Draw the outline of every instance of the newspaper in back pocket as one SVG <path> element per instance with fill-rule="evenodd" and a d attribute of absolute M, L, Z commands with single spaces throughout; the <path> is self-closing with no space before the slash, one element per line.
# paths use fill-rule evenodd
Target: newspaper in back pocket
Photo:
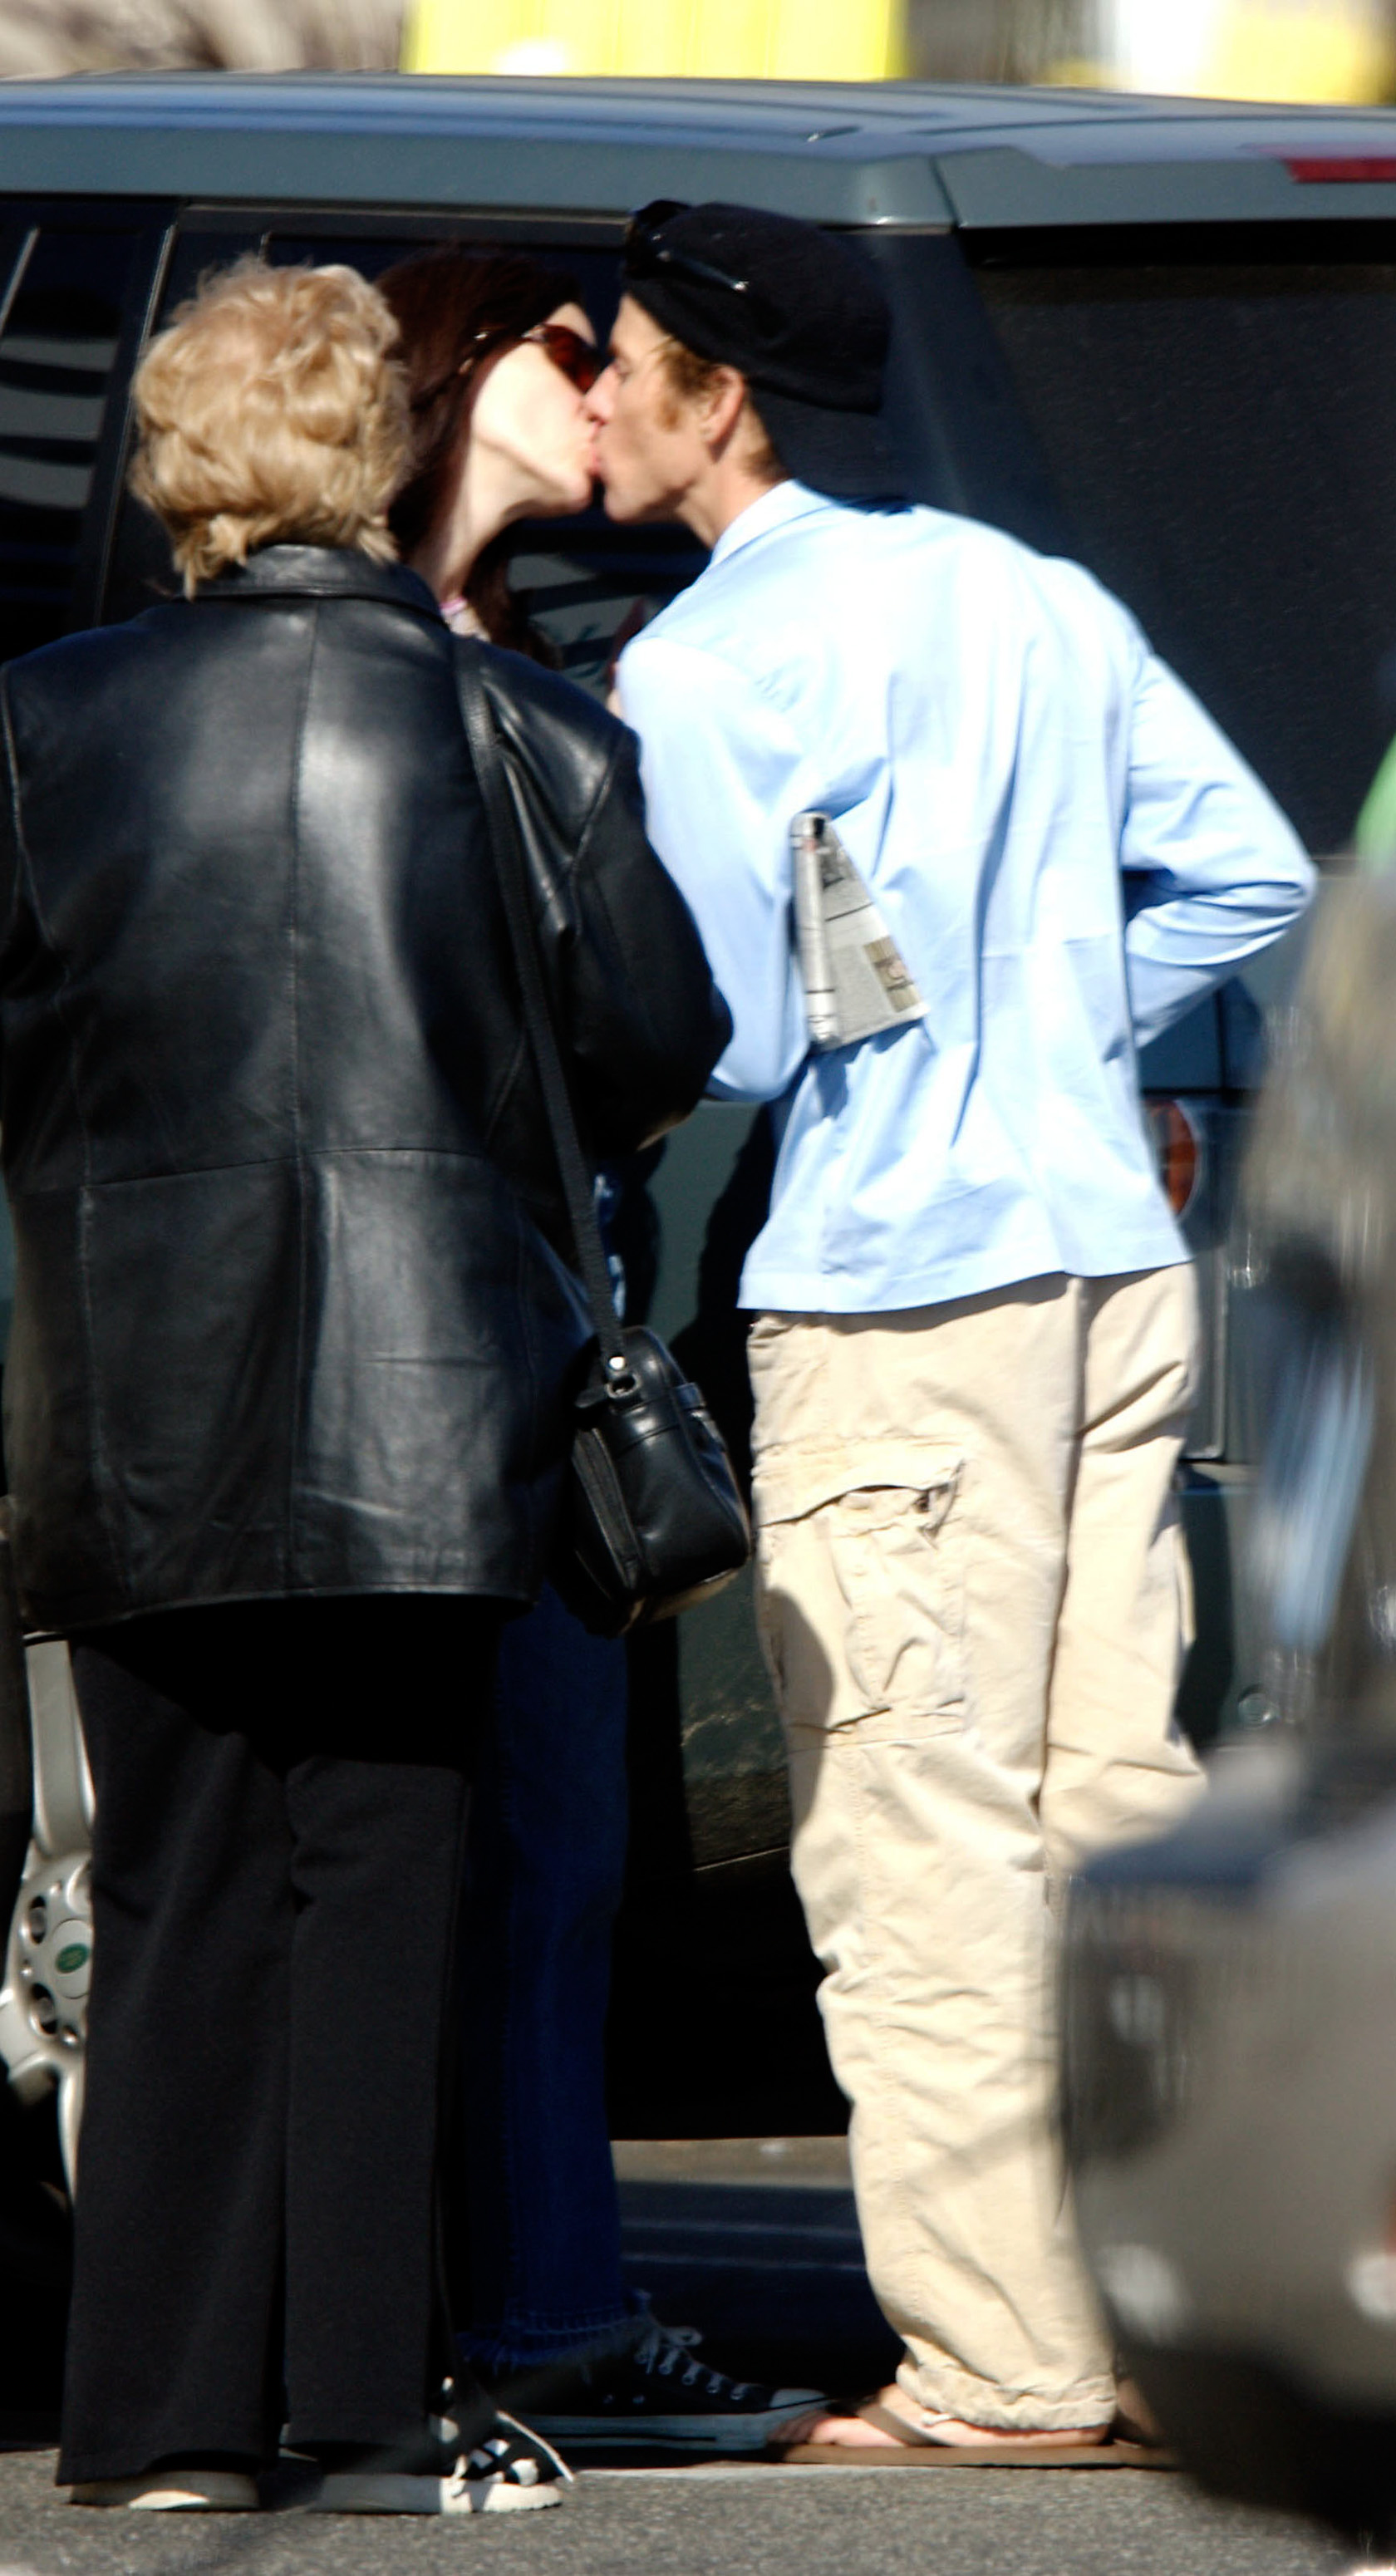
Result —
<path fill-rule="evenodd" d="M 837 1048 L 926 1017 L 926 1006 L 871 894 L 825 814 L 811 811 L 798 814 L 791 824 L 796 932 L 812 1045 L 821 1050 Z"/>

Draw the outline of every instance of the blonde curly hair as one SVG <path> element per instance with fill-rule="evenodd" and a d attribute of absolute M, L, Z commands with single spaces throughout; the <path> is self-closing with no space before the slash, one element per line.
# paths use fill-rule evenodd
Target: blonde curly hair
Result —
<path fill-rule="evenodd" d="M 249 256 L 202 281 L 196 294 L 152 342 L 133 379 L 138 444 L 129 479 L 131 490 L 163 521 L 187 595 L 258 548 L 281 541 L 359 550 L 381 562 L 396 556 L 385 514 L 408 465 L 410 429 L 405 374 L 390 354 L 398 327 L 384 299 L 350 266 L 273 268 Z"/>

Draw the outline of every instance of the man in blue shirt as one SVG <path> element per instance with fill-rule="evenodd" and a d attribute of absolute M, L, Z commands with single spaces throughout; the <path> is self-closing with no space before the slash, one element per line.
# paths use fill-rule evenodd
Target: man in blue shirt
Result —
<path fill-rule="evenodd" d="M 711 1086 L 720 1097 L 776 1103 L 778 1153 L 769 1219 L 748 1256 L 761 1624 L 790 1750 L 794 1871 L 825 1977 L 820 1995 L 834 2069 L 851 2101 L 855 2183 L 871 2281 L 907 2348 L 894 2388 L 805 2430 L 822 2448 L 1031 2443 L 1047 2456 L 1106 2436 L 1115 2408 L 1110 2355 L 1061 2216 L 1048 2134 L 1050 1899 L 1063 1874 L 1104 1841 L 1162 1830 L 1197 1793 L 1197 1765 L 1171 1718 L 1189 1611 L 1173 1477 L 1195 1383 L 1195 1302 L 1185 1248 L 1159 1186 L 1139 1102 L 1135 1054 L 1302 911 L 1313 873 L 1287 822 L 1219 731 L 1093 577 L 970 521 L 899 504 L 878 420 L 888 321 L 875 281 L 854 250 L 809 226 L 742 208 L 657 206 L 632 225 L 610 367 L 591 398 L 609 514 L 623 521 L 677 516 L 712 550 L 709 566 L 622 654 L 619 702 L 641 739 L 651 835 L 693 907 L 735 1026 Z M 829 1052 L 812 1048 L 792 915 L 791 821 L 807 809 L 830 815 L 926 1007 L 925 1016 Z"/>

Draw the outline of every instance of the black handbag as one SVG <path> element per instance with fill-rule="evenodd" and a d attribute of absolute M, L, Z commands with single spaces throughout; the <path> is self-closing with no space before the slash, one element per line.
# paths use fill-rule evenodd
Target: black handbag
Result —
<path fill-rule="evenodd" d="M 663 1619 L 721 1590 L 748 1562 L 752 1548 L 748 1514 L 720 1433 L 702 1398 L 659 1337 L 643 1327 L 621 1327 L 565 1066 L 552 1017 L 530 902 L 515 808 L 479 666 L 479 647 L 456 647 L 457 686 L 465 730 L 480 787 L 532 1047 L 595 1337 L 575 1407 L 571 1463 L 551 1580 L 565 1603 L 592 1633 L 614 1637 Z"/>

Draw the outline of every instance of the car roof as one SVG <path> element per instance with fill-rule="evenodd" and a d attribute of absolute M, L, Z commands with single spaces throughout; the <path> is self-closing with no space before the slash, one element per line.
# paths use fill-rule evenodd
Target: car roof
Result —
<path fill-rule="evenodd" d="M 1396 211 L 1396 110 L 1162 100 L 1117 93 L 890 82 L 859 84 L 372 75 L 97 74 L 0 84 L 0 183 L 11 192 L 337 206 L 425 205 L 507 213 L 539 210 L 612 220 L 651 196 L 724 197 L 839 224 L 905 227 L 1348 216 Z"/>

